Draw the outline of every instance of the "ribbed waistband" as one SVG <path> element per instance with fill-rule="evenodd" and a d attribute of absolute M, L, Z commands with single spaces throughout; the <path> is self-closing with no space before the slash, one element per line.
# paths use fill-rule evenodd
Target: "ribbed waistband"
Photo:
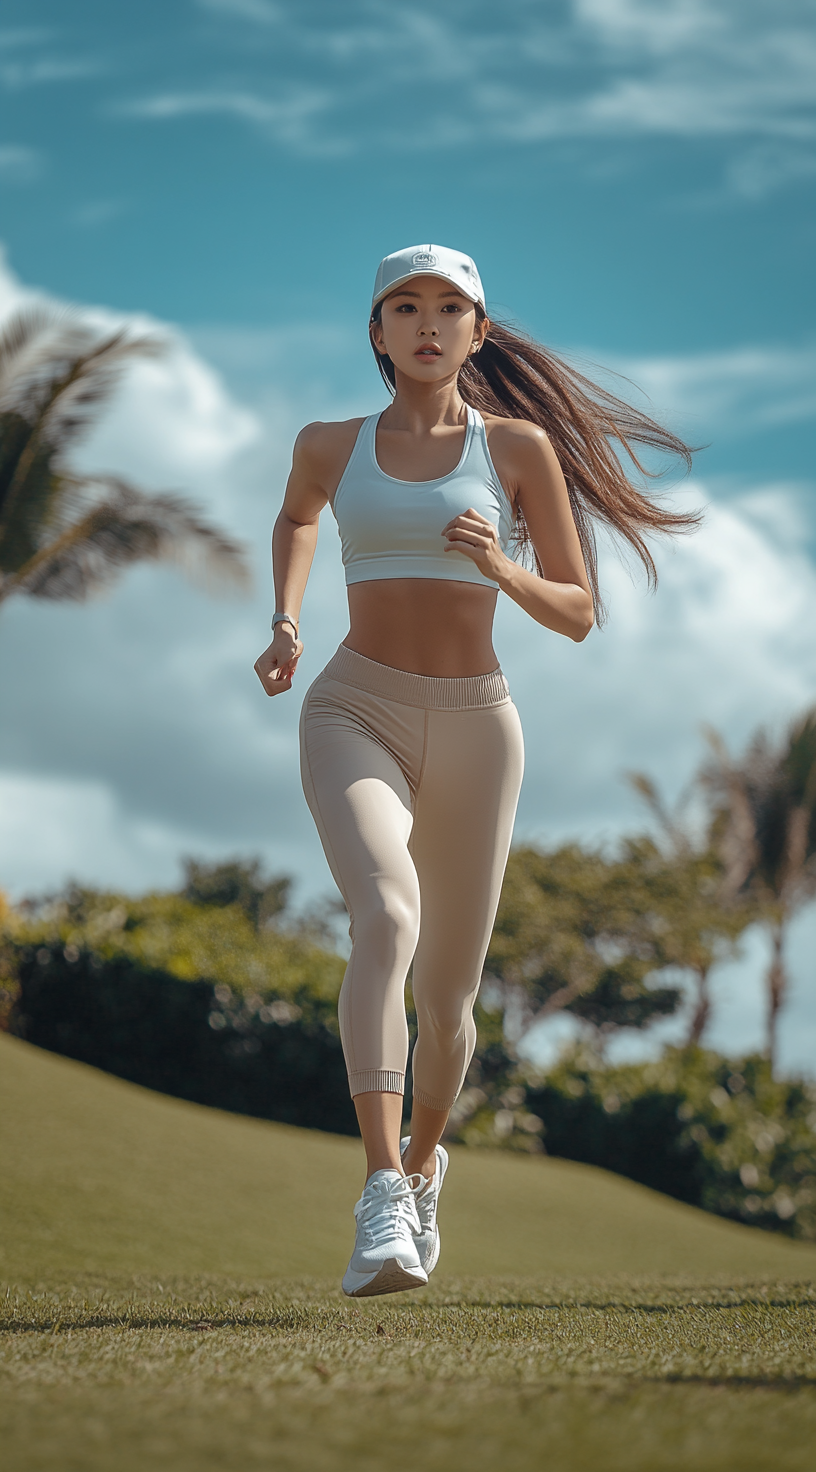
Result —
<path fill-rule="evenodd" d="M 486 674 L 472 677 L 428 677 L 404 671 L 372 661 L 342 644 L 322 672 L 324 676 L 396 702 L 426 709 L 462 710 L 491 707 L 505 703 L 510 697 L 507 681 L 500 668 Z"/>

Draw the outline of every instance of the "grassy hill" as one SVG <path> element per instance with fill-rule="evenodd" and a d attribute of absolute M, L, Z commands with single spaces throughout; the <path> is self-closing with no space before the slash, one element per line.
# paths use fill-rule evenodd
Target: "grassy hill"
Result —
<path fill-rule="evenodd" d="M 224 1114 L 163 1097 L 0 1035 L 0 1277 L 10 1284 L 0 1315 L 0 1432 L 4 1472 L 318 1472 L 371 1472 L 416 1461 L 428 1472 L 688 1472 L 811 1472 L 816 1434 L 816 1249 L 714 1218 L 596 1169 L 564 1161 L 455 1150 L 443 1201 L 443 1260 L 427 1290 L 351 1304 L 340 1295 L 339 1280 L 352 1240 L 351 1206 L 362 1182 L 362 1152 L 357 1142 Z"/>
<path fill-rule="evenodd" d="M 341 1276 L 352 1242 L 351 1208 L 362 1184 L 363 1156 L 356 1141 L 226 1114 L 159 1095 L 0 1035 L 0 1150 L 3 1159 L 0 1277 L 13 1282 L 86 1273 L 207 1273 L 253 1276 Z M 443 1200 L 443 1257 L 437 1276 L 604 1277 L 633 1276 L 799 1280 L 816 1278 L 816 1249 L 718 1219 L 597 1169 L 562 1160 L 472 1151 L 455 1149 Z"/>

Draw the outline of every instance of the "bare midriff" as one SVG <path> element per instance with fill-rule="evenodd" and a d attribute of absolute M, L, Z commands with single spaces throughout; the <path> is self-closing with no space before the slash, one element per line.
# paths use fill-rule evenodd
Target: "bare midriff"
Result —
<path fill-rule="evenodd" d="M 495 590 L 473 584 L 419 578 L 366 581 L 348 586 L 350 630 L 343 644 L 375 662 L 424 676 L 448 678 L 471 677 L 492 672 L 499 665 L 492 643 L 492 626 L 497 597 Z"/>

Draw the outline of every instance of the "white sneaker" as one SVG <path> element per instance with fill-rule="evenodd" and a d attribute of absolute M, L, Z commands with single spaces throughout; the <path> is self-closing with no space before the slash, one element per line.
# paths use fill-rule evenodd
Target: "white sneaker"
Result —
<path fill-rule="evenodd" d="M 407 1179 L 397 1169 L 387 1168 L 372 1173 L 354 1210 L 357 1225 L 355 1248 L 342 1282 L 343 1293 L 351 1297 L 372 1296 L 424 1286 L 427 1282 L 427 1274 L 420 1261 L 417 1244 L 421 1229 L 415 1201 L 417 1192 L 425 1186 L 425 1177 L 417 1176 Z"/>
<path fill-rule="evenodd" d="M 420 1262 L 428 1276 L 437 1264 L 440 1252 L 440 1237 L 437 1222 L 438 1201 L 449 1161 L 448 1153 L 442 1145 L 438 1144 L 435 1151 L 436 1167 L 434 1175 L 416 1195 L 416 1208 L 420 1226 L 419 1236 L 415 1240 Z M 404 1137 L 400 1142 L 400 1151 L 403 1156 L 410 1142 L 410 1137 Z"/>

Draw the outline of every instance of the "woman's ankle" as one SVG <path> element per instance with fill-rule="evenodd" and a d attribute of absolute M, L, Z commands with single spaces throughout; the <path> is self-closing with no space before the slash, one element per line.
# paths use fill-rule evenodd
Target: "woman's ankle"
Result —
<path fill-rule="evenodd" d="M 436 1157 L 435 1152 L 423 1161 L 416 1163 L 410 1158 L 410 1145 L 402 1159 L 402 1165 L 406 1175 L 418 1174 L 429 1180 L 434 1176 L 436 1169 Z"/>
<path fill-rule="evenodd" d="M 367 1182 L 373 1175 L 382 1170 L 388 1169 L 395 1170 L 402 1174 L 406 1173 L 402 1159 L 395 1160 L 386 1155 L 378 1155 L 367 1160 L 366 1177 Z"/>

